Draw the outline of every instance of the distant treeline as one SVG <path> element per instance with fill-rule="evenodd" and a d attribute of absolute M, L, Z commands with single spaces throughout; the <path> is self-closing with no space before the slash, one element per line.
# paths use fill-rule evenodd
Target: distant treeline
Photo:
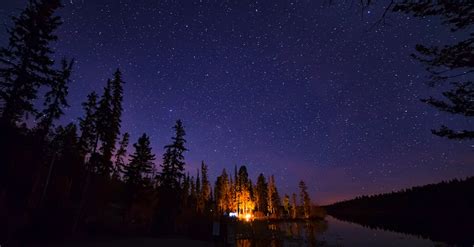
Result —
<path fill-rule="evenodd" d="M 471 246 L 474 242 L 474 237 L 472 229 L 474 229 L 474 176 L 461 180 L 455 179 L 450 181 L 409 188 L 401 191 L 375 195 L 358 197 L 354 199 L 338 202 L 324 207 L 329 214 L 339 219 L 356 222 L 369 227 L 378 228 L 417 235 L 437 241 L 441 241 L 455 244 Z"/>

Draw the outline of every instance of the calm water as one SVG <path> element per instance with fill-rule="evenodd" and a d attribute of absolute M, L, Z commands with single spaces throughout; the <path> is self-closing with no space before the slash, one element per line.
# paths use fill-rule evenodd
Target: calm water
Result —
<path fill-rule="evenodd" d="M 245 247 L 249 246 L 447 246 L 442 243 L 434 242 L 427 239 L 420 238 L 416 236 L 382 230 L 370 229 L 354 223 L 344 222 L 336 219 L 328 215 L 324 221 L 300 222 L 285 222 L 271 223 L 255 222 L 237 227 L 237 246 L 241 246 Z"/>

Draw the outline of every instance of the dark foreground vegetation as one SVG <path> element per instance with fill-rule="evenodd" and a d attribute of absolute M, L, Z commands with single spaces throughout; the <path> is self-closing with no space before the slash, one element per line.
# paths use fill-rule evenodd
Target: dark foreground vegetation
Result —
<path fill-rule="evenodd" d="M 391 193 L 359 197 L 349 200 L 336 203 L 325 207 L 328 213 L 338 219 L 355 222 L 365 226 L 418 235 L 432 240 L 465 246 L 472 246 L 474 239 L 472 232 L 474 228 L 474 176 L 463 180 L 455 180 L 422 186 Z"/>

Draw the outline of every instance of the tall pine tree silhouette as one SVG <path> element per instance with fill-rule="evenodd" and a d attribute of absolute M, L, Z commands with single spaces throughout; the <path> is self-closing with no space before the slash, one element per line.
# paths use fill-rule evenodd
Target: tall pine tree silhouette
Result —
<path fill-rule="evenodd" d="M 266 181 L 265 176 L 261 173 L 260 173 L 257 179 L 256 190 L 256 205 L 257 211 L 259 211 L 266 215 L 268 208 L 268 185 Z"/>
<path fill-rule="evenodd" d="M 160 165 L 162 169 L 157 176 L 158 179 L 160 196 L 164 199 L 159 201 L 158 208 L 156 211 L 155 220 L 154 219 L 155 225 L 162 233 L 173 233 L 176 217 L 179 215 L 183 205 L 182 201 L 180 201 L 183 197 L 183 191 L 182 180 L 185 176 L 184 171 L 185 162 L 183 153 L 188 150 L 185 147 L 186 140 L 184 139 L 185 131 L 181 120 L 177 120 L 175 125 L 173 128 L 175 133 L 172 144 L 164 146 L 165 152 L 163 155 L 163 163 Z M 191 181 L 191 195 L 192 199 L 199 197 L 199 192 L 196 188 L 192 189 L 193 185 Z"/>
<path fill-rule="evenodd" d="M 112 105 L 112 122 L 111 126 L 112 130 L 111 139 L 112 137 L 116 139 L 120 133 L 121 123 L 121 118 L 123 109 L 122 105 L 123 99 L 123 86 L 124 82 L 122 78 L 122 74 L 120 70 L 118 69 L 117 69 L 114 74 L 111 86 L 112 86 L 111 90 L 112 98 L 111 107 Z"/>
<path fill-rule="evenodd" d="M 204 212 L 207 208 L 208 205 L 209 207 L 209 202 L 211 194 L 211 187 L 208 176 L 208 166 L 202 160 L 201 167 L 201 174 L 202 178 L 200 196 L 199 194 L 198 203 L 198 208 L 200 212 Z"/>
<path fill-rule="evenodd" d="M 130 137 L 128 133 L 124 133 L 122 139 L 119 144 L 119 148 L 116 153 L 115 156 L 114 177 L 117 179 L 122 178 L 120 177 L 124 175 L 126 166 L 125 161 L 124 159 L 127 153 L 127 149 L 129 141 L 129 137 Z"/>
<path fill-rule="evenodd" d="M 424 18 L 428 16 L 435 16 L 440 18 L 444 24 L 450 27 L 452 32 L 465 32 L 468 36 L 453 44 L 448 44 L 441 46 L 428 46 L 420 44 L 416 45 L 417 53 L 411 56 L 423 64 L 429 73 L 430 84 L 432 86 L 443 83 L 449 83 L 450 89 L 441 93 L 445 98 L 438 98 L 430 97 L 422 101 L 442 111 L 466 117 L 474 117 L 474 81 L 471 79 L 474 72 L 474 32 L 472 32 L 474 23 L 474 5 L 447 1 L 405 1 L 395 5 L 392 11 L 398 11 Z M 433 134 L 451 139 L 474 139 L 474 130 L 466 130 L 456 131 L 442 124 L 441 128 L 432 130 Z"/>
<path fill-rule="evenodd" d="M 130 163 L 125 168 L 125 172 L 124 177 L 126 182 L 129 184 L 142 187 L 150 184 L 145 183 L 153 170 L 155 156 L 152 151 L 149 138 L 145 133 L 138 139 L 137 143 L 133 144 L 135 149 L 134 154 L 130 155 L 131 159 Z"/>
<path fill-rule="evenodd" d="M 107 82 L 100 100 L 98 104 L 97 115 L 97 130 L 99 134 L 99 139 L 101 142 L 100 150 L 102 154 L 100 161 L 96 165 L 96 170 L 99 174 L 104 175 L 108 175 L 111 171 L 112 164 L 111 161 L 113 150 L 115 146 L 115 139 L 111 138 L 113 134 L 112 125 L 112 92 L 111 94 L 112 81 L 108 80 Z"/>
<path fill-rule="evenodd" d="M 311 203 L 309 195 L 307 191 L 307 187 L 304 181 L 302 179 L 299 183 L 300 195 L 301 204 L 303 208 L 303 215 L 305 218 L 309 218 L 310 217 L 311 209 Z"/>
<path fill-rule="evenodd" d="M 97 102 L 98 96 L 94 91 L 87 96 L 87 101 L 82 104 L 83 108 L 85 112 L 85 116 L 83 118 L 79 118 L 79 124 L 81 132 L 81 137 L 80 135 L 79 141 L 80 151 L 84 157 L 96 151 L 97 144 L 98 140 L 97 119 Z"/>
<path fill-rule="evenodd" d="M 390 1 L 386 7 L 381 19 L 375 23 L 386 23 L 386 15 L 389 11 L 400 12 L 424 19 L 428 18 L 437 17 L 445 25 L 450 28 L 451 32 L 461 34 L 456 36 L 453 43 L 448 43 L 440 45 L 429 45 L 419 44 L 415 45 L 416 53 L 410 55 L 426 67 L 425 68 L 428 73 L 428 85 L 432 87 L 444 84 L 443 88 L 442 97 L 430 97 L 420 100 L 423 102 L 441 111 L 465 117 L 474 117 L 474 83 L 473 79 L 474 69 L 474 33 L 472 32 L 474 23 L 474 5 L 455 1 Z M 455 130 L 445 125 L 441 125 L 439 129 L 432 129 L 432 134 L 450 139 L 463 140 L 474 139 L 474 129 Z M 361 1 L 362 7 L 365 7 L 374 3 L 376 1 Z"/>
<path fill-rule="evenodd" d="M 43 111 L 37 118 L 39 121 L 37 128 L 41 135 L 46 135 L 49 131 L 53 124 L 53 121 L 60 118 L 64 113 L 62 108 L 69 107 L 66 98 L 68 94 L 68 83 L 70 82 L 70 78 L 72 70 L 73 60 L 69 61 L 63 59 L 61 62 L 62 67 L 61 70 L 57 71 L 55 76 L 50 80 L 48 82 L 50 89 L 45 95 L 45 100 L 44 104 L 46 108 Z"/>
<path fill-rule="evenodd" d="M 38 1 L 30 0 L 25 10 L 17 17 L 13 17 L 14 28 L 8 29 L 9 38 L 7 47 L 0 48 L 0 100 L 2 104 L 2 114 L 0 119 L 3 123 L 14 125 L 19 121 L 27 114 L 31 114 L 36 115 L 37 111 L 34 107 L 33 102 L 37 97 L 39 87 L 47 85 L 52 80 L 54 80 L 57 73 L 53 67 L 54 63 L 52 56 L 53 52 L 49 45 L 58 39 L 54 32 L 61 24 L 61 18 L 54 15 L 55 11 L 62 6 L 59 0 Z"/>
<path fill-rule="evenodd" d="M 100 163 L 97 168 L 99 174 L 109 176 L 113 170 L 111 158 L 115 149 L 116 142 L 120 133 L 122 108 L 123 94 L 123 84 L 122 75 L 119 69 L 117 69 L 112 80 L 108 80 L 101 98 L 99 102 L 97 124 L 101 145 L 102 158 Z"/>
<path fill-rule="evenodd" d="M 172 137 L 173 143 L 165 146 L 165 152 L 163 155 L 163 163 L 161 164 L 162 170 L 159 174 L 160 185 L 164 188 L 172 189 L 176 189 L 180 188 L 180 184 L 181 180 L 184 176 L 184 170 L 185 162 L 183 153 L 188 150 L 185 147 L 186 140 L 184 139 L 185 133 L 184 127 L 181 120 L 177 120 L 175 125 L 173 128 L 175 131 L 175 135 L 176 136 Z"/>

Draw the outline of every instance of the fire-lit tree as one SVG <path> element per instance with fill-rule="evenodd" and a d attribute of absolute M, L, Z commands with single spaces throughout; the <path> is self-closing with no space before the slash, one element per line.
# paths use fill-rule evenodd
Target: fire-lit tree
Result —
<path fill-rule="evenodd" d="M 268 188 L 268 210 L 270 214 L 271 215 L 275 217 L 279 217 L 279 209 L 281 205 L 281 203 L 277 188 L 275 182 L 274 176 L 273 175 L 269 177 Z"/>
<path fill-rule="evenodd" d="M 309 195 L 307 191 L 307 187 L 304 181 L 302 179 L 299 183 L 300 192 L 300 196 L 301 204 L 303 208 L 303 214 L 305 218 L 309 218 L 310 217 L 311 209 L 311 203 Z"/>
<path fill-rule="evenodd" d="M 257 181 L 257 183 L 255 187 L 256 195 L 255 194 L 256 202 L 256 209 L 264 215 L 266 215 L 266 214 L 268 210 L 268 185 L 266 181 L 265 177 L 262 173 L 258 176 Z"/>
<path fill-rule="evenodd" d="M 241 166 L 239 169 L 238 175 L 236 183 L 236 190 L 237 210 L 240 216 L 241 215 L 242 215 L 253 212 L 255 205 L 251 197 L 251 190 L 250 192 L 251 187 L 246 166 Z"/>
<path fill-rule="evenodd" d="M 285 213 L 286 216 L 290 215 L 290 198 L 286 193 L 284 196 L 283 202 L 283 206 Z"/>
<path fill-rule="evenodd" d="M 293 219 L 297 218 L 297 197 L 296 193 L 294 193 L 292 194 L 291 205 L 291 216 Z"/>
<path fill-rule="evenodd" d="M 223 169 L 222 174 L 218 177 L 217 178 L 215 185 L 214 193 L 217 207 L 219 213 L 229 212 L 231 208 L 231 198 L 229 178 L 227 173 L 225 169 Z"/>

